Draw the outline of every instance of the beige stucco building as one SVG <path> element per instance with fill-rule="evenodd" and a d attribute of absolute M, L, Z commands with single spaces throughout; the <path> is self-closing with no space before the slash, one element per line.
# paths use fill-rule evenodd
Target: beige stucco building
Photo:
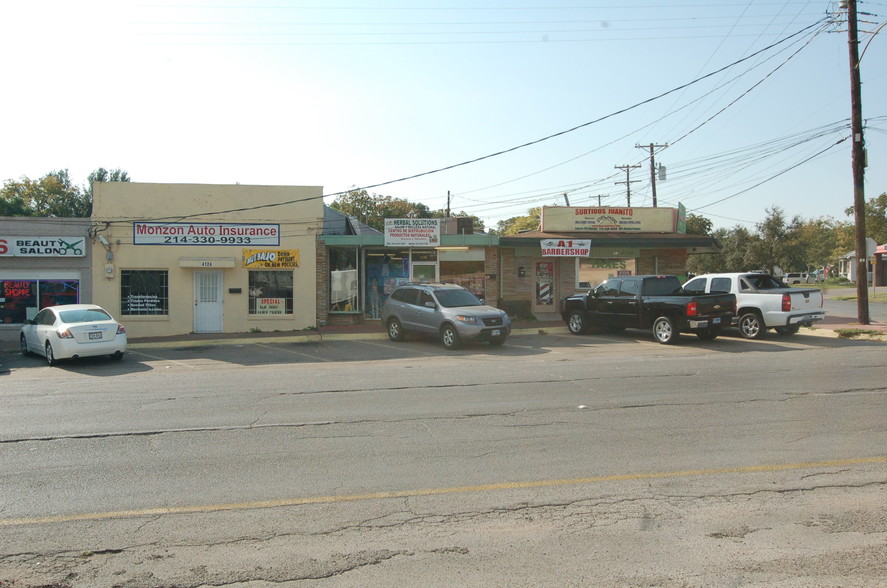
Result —
<path fill-rule="evenodd" d="M 322 187 L 127 183 L 95 183 L 93 192 L 92 237 L 93 302 L 105 307 L 125 325 L 130 337 L 147 337 L 206 332 L 278 331 L 306 329 L 316 327 L 316 236 L 323 226 Z"/>

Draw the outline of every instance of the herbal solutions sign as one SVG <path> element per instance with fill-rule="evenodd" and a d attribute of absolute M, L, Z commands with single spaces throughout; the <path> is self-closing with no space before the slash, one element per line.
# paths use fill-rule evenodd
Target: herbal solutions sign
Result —
<path fill-rule="evenodd" d="M 402 219 L 385 219 L 384 232 L 384 243 L 386 247 L 436 247 L 440 245 L 440 219 L 414 218 L 404 218 Z"/>

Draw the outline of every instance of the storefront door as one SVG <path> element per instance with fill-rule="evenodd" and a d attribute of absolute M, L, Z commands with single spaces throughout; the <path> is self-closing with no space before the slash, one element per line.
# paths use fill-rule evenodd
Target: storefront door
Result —
<path fill-rule="evenodd" d="M 534 262 L 534 280 L 533 313 L 554 313 L 558 312 L 558 308 L 555 303 L 556 297 L 555 285 L 556 283 L 555 274 L 556 262 L 552 260 Z"/>
<path fill-rule="evenodd" d="M 194 271 L 195 302 L 194 319 L 194 333 L 208 333 L 223 332 L 223 320 L 222 287 L 223 283 L 221 271 Z"/>
<path fill-rule="evenodd" d="M 411 281 L 418 282 L 435 282 L 439 281 L 438 274 L 438 266 L 437 262 L 413 262 L 411 265 Z"/>

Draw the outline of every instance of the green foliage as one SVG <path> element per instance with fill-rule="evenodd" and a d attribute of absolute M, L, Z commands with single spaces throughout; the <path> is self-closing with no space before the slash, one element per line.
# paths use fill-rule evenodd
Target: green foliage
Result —
<path fill-rule="evenodd" d="M 352 190 L 334 199 L 330 207 L 355 218 L 365 224 L 380 231 L 384 230 L 384 218 L 432 218 L 433 216 L 428 206 L 421 203 L 414 203 L 406 200 L 375 194 L 371 195 L 365 190 Z"/>
<path fill-rule="evenodd" d="M 705 235 L 709 236 L 712 234 L 713 224 L 711 220 L 705 217 L 691 213 L 688 213 L 686 220 L 686 233 L 696 235 Z"/>
<path fill-rule="evenodd" d="M 90 174 L 87 187 L 81 188 L 73 183 L 67 169 L 52 171 L 37 180 L 32 180 L 24 176 L 19 180 L 6 180 L 0 192 L 0 215 L 7 216 L 70 217 L 90 217 L 92 207 L 92 182 L 97 181 L 130 181 L 127 172 L 118 169 L 110 171 L 100 168 Z"/>
<path fill-rule="evenodd" d="M 865 204 L 865 220 L 866 236 L 872 238 L 879 244 L 887 243 L 887 193 L 883 193 L 876 198 L 869 199 Z M 850 215 L 854 215 L 854 206 L 845 210 L 846 214 Z M 856 250 L 854 246 L 848 250 Z"/>
<path fill-rule="evenodd" d="M 541 223 L 541 207 L 537 207 L 529 210 L 528 215 L 524 216 L 513 217 L 502 221 L 499 221 L 497 225 L 496 234 L 503 235 L 513 235 L 525 231 L 539 230 Z"/>

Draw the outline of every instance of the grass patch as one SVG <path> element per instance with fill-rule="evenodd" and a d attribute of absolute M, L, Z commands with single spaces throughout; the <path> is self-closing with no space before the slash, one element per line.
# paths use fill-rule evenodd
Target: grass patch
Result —
<path fill-rule="evenodd" d="M 882 335 L 881 331 L 865 329 L 834 329 L 839 338 L 851 339 L 867 335 L 878 336 Z"/>

